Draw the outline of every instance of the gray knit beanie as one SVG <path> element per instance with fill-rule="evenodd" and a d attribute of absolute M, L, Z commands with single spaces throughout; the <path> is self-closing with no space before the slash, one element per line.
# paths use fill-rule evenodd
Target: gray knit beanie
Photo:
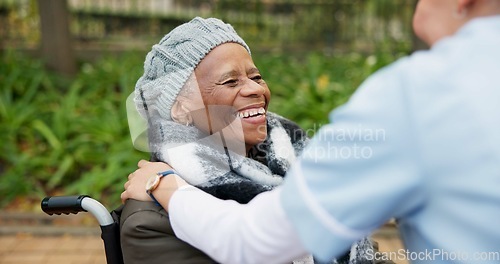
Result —
<path fill-rule="evenodd" d="M 232 42 L 240 44 L 250 53 L 250 49 L 241 37 L 239 37 L 231 25 L 215 18 L 204 19 L 197 17 L 188 22 L 180 25 L 164 36 L 160 42 L 152 47 L 152 49 L 148 54 L 144 63 L 144 74 L 136 83 L 134 100 L 138 111 L 145 118 L 159 115 L 162 119 L 171 120 L 171 109 L 174 102 L 181 89 L 202 59 L 213 49 L 222 44 Z"/>

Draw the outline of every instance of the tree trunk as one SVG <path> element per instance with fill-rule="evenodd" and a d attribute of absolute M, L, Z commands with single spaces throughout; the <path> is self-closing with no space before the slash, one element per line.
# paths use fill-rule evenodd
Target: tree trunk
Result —
<path fill-rule="evenodd" d="M 42 56 L 48 68 L 64 75 L 71 76 L 75 74 L 77 70 L 76 65 L 69 28 L 69 13 L 66 0 L 38 0 L 38 5 L 40 17 L 41 33 L 41 50 Z"/>

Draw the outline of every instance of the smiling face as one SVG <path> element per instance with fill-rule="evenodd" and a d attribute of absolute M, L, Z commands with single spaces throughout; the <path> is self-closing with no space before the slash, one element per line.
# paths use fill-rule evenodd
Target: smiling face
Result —
<path fill-rule="evenodd" d="M 193 115 L 194 125 L 208 133 L 218 131 L 235 121 L 242 126 L 246 150 L 265 140 L 267 135 L 266 122 L 266 114 L 270 98 L 270 91 L 247 50 L 239 44 L 233 43 L 227 43 L 214 48 L 199 64 L 195 70 L 196 78 L 207 115 Z"/>

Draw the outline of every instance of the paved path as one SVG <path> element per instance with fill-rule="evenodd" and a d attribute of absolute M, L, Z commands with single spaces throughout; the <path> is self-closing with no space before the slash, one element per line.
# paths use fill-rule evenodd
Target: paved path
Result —
<path fill-rule="evenodd" d="M 20 234 L 15 236 L 0 236 L 0 263 L 5 264 L 50 264 L 104 264 L 106 263 L 102 241 L 99 236 L 63 236 L 51 237 L 43 236 L 41 237 L 24 234 Z"/>

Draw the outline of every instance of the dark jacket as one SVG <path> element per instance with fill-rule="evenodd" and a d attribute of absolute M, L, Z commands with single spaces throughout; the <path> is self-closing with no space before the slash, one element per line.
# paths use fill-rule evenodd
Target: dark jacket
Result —
<path fill-rule="evenodd" d="M 120 238 L 124 262 L 125 264 L 142 263 L 152 264 L 159 263 L 173 263 L 177 264 L 200 263 L 216 263 L 201 251 L 193 247 L 176 237 L 170 224 L 168 213 L 161 207 L 152 202 L 145 202 L 134 200 L 128 200 L 123 208 L 120 220 Z"/>

